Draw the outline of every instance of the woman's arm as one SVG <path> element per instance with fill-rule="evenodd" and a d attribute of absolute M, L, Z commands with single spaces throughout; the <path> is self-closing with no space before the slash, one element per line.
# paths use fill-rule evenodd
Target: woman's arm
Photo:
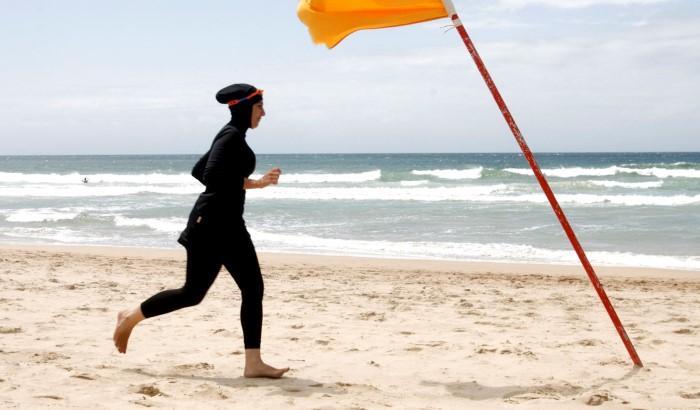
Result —
<path fill-rule="evenodd" d="M 235 161 L 240 157 L 242 150 L 242 138 L 237 135 L 229 133 L 215 140 L 209 152 L 204 169 L 202 173 L 202 179 L 208 190 L 216 192 L 223 192 L 242 188 L 244 182 L 242 175 L 236 177 L 236 171 L 233 166 Z"/>
<path fill-rule="evenodd" d="M 262 188 L 266 187 L 271 184 L 277 185 L 281 171 L 279 168 L 274 168 L 269 171 L 260 179 L 256 180 L 245 178 L 244 181 L 244 189 L 253 189 Z"/>

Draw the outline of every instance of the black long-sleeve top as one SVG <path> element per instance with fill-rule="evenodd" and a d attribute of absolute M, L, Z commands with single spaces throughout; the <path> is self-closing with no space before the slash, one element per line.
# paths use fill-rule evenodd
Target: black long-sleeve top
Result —
<path fill-rule="evenodd" d="M 219 239 L 229 231 L 245 229 L 243 217 L 245 200 L 244 180 L 250 176 L 255 169 L 256 158 L 254 153 L 245 141 L 245 134 L 240 132 L 234 125 L 228 123 L 216 136 L 209 151 L 196 163 L 191 174 L 207 187 L 198 198 L 190 214 L 187 227 L 180 236 L 178 241 L 186 246 L 199 236 L 193 233 L 196 231 L 204 233 L 204 239 Z"/>

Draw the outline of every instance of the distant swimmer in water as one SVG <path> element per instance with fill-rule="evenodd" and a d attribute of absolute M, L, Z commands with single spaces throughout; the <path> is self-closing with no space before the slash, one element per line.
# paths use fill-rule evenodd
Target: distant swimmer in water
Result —
<path fill-rule="evenodd" d="M 82 181 L 83 183 L 87 184 L 89 182 L 87 177 L 84 177 Z"/>
<path fill-rule="evenodd" d="M 177 289 L 164 290 L 145 300 L 140 304 L 119 313 L 113 339 L 115 345 L 120 353 L 126 353 L 130 333 L 140 321 L 199 304 L 216 278 L 222 266 L 226 268 L 240 289 L 242 298 L 240 314 L 245 350 L 244 377 L 258 377 L 279 378 L 290 369 L 272 367 L 263 362 L 260 351 L 263 314 L 263 280 L 256 252 L 243 218 L 246 191 L 255 188 L 263 188 L 277 183 L 281 172 L 280 168 L 273 168 L 258 180 L 248 179 L 255 169 L 256 157 L 246 141 L 246 132 L 257 127 L 264 114 L 262 90 L 246 84 L 237 84 L 222 89 L 216 96 L 218 102 L 229 105 L 231 120 L 216 136 L 209 151 L 194 166 L 192 175 L 206 186 L 206 190 L 198 198 L 190 214 L 187 225 L 178 240 L 187 250 L 186 276 L 184 286 Z"/>

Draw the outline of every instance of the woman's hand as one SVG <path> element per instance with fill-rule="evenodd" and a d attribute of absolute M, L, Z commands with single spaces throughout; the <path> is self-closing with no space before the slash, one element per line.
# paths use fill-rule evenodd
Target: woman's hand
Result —
<path fill-rule="evenodd" d="M 262 178 L 258 180 L 244 179 L 244 189 L 248 189 L 263 188 L 272 184 L 277 184 L 282 171 L 278 168 L 273 168 L 266 173 Z"/>
<path fill-rule="evenodd" d="M 260 181 L 262 185 L 262 187 L 265 187 L 271 184 L 275 184 L 274 185 L 278 184 L 278 181 L 281 174 L 281 169 L 275 167 L 270 170 L 262 177 Z"/>

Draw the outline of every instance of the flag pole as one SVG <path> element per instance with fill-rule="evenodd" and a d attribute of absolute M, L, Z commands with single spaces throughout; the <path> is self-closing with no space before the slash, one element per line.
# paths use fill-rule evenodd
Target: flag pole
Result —
<path fill-rule="evenodd" d="M 476 64 L 491 93 L 537 179 L 561 225 L 580 260 L 591 282 L 609 315 L 631 358 L 636 366 L 643 367 L 642 363 L 616 312 L 565 215 L 533 155 L 507 106 L 461 21 L 451 0 L 442 0 L 448 15 Z"/>

